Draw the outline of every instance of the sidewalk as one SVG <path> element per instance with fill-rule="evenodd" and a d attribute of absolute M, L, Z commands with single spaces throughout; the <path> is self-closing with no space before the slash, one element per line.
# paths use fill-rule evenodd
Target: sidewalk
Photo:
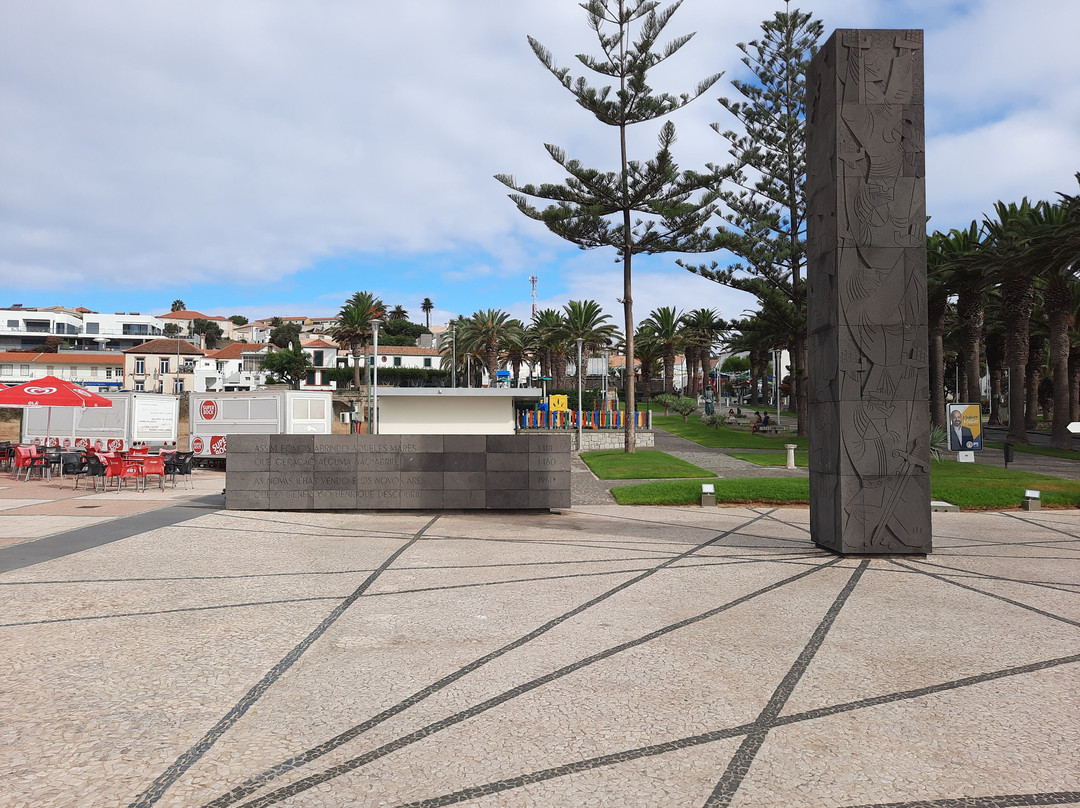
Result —
<path fill-rule="evenodd" d="M 564 513 L 306 513 L 199 510 L 194 499 L 155 511 L 2 549 L 1 555 L 103 529 L 112 532 L 175 507 L 191 517 L 0 574 L 0 804 L 21 808 L 64 806 L 302 806 L 306 808 L 408 806 L 670 808 L 921 808 L 1080 804 L 1080 512 L 934 514 L 935 553 L 927 558 L 839 558 L 809 543 L 807 509 L 579 506 Z M 116 493 L 67 499 L 66 505 L 97 504 Z"/>

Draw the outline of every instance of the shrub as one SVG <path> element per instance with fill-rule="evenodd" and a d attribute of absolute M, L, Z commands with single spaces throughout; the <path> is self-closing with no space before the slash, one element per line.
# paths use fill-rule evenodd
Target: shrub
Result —
<path fill-rule="evenodd" d="M 696 398 L 692 397 L 673 397 L 674 399 L 670 406 L 674 411 L 683 416 L 684 423 L 687 422 L 688 416 L 698 409 L 698 403 Z"/>

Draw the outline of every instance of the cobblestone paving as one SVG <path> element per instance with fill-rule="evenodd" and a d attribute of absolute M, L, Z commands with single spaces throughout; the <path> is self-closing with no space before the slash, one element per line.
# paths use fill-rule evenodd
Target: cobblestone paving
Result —
<path fill-rule="evenodd" d="M 926 558 L 839 558 L 810 544 L 806 509 L 623 508 L 597 504 L 555 514 L 405 514 L 213 512 L 0 575 L 0 806 L 477 806 L 788 806 L 809 808 L 1080 805 L 1080 512 L 934 514 L 935 554 Z"/>

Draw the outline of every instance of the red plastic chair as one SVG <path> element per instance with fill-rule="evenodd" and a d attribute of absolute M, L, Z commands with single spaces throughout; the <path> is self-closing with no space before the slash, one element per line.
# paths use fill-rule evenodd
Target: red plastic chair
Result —
<path fill-rule="evenodd" d="M 29 480 L 30 474 L 35 468 L 40 470 L 43 480 L 47 474 L 51 481 L 51 468 L 46 454 L 36 451 L 36 447 L 26 446 L 16 446 L 13 467 L 13 477 L 17 479 L 22 469 L 26 469 L 25 479 Z"/>
<path fill-rule="evenodd" d="M 141 463 L 142 480 L 143 490 L 145 491 L 147 483 L 147 478 L 151 475 L 157 475 L 159 480 L 159 486 L 162 491 L 164 490 L 164 480 L 166 475 L 165 464 L 166 457 L 160 456 L 147 456 Z"/>
<path fill-rule="evenodd" d="M 115 455 L 99 455 L 106 463 L 105 475 L 106 479 L 106 492 L 108 488 L 108 478 L 117 478 L 117 492 L 119 493 L 125 479 L 135 478 L 137 488 L 139 479 L 142 475 L 141 463 L 137 461 L 127 460 Z"/>

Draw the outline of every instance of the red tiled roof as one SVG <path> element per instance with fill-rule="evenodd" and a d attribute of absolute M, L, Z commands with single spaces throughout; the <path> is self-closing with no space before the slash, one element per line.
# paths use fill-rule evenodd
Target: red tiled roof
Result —
<path fill-rule="evenodd" d="M 207 356 L 216 359 L 240 359 L 244 353 L 252 353 L 259 352 L 267 348 L 269 344 L 265 343 L 253 343 L 236 342 L 216 351 L 209 352 Z"/>
<path fill-rule="evenodd" d="M 123 353 L 174 355 L 178 354 L 203 356 L 204 352 L 186 340 L 180 339 L 154 339 L 131 348 L 125 349 Z"/>
<path fill-rule="evenodd" d="M 174 319 L 187 320 L 202 319 L 212 321 L 226 321 L 228 318 L 220 316 L 214 316 L 206 315 L 196 311 L 181 310 L 160 315 L 158 315 L 158 319 Z"/>
<path fill-rule="evenodd" d="M 331 342 L 319 338 L 305 342 L 302 341 L 302 347 L 307 348 L 338 348 L 338 344 Z"/>

